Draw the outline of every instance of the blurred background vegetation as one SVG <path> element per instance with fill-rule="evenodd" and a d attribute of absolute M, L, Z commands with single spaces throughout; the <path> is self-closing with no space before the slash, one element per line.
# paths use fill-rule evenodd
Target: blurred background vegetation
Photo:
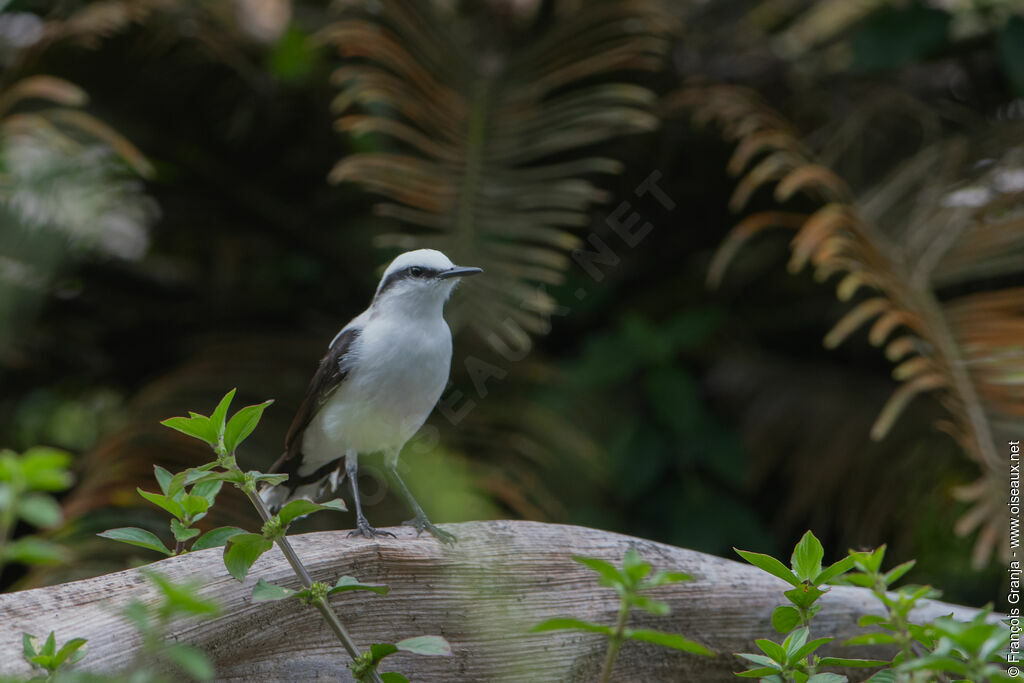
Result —
<path fill-rule="evenodd" d="M 41 566 L 7 565 L 0 580 L 7 590 L 89 576 L 153 558 L 93 534 L 130 523 L 167 536 L 159 511 L 142 507 L 134 487 L 153 490 L 152 464 L 176 471 L 205 460 L 206 453 L 157 423 L 190 410 L 208 412 L 231 386 L 246 403 L 277 399 L 241 456 L 251 468 L 270 465 L 323 350 L 338 328 L 367 304 L 381 267 L 396 251 L 428 245 L 488 272 L 457 291 L 447 314 L 456 333 L 452 383 L 444 404 L 402 456 L 413 488 L 436 522 L 511 517 L 589 525 L 728 556 L 732 546 L 778 554 L 811 527 L 837 559 L 846 549 L 889 543 L 892 562 L 918 557 L 914 581 L 940 586 L 950 600 L 979 605 L 998 598 L 1005 573 L 1005 440 L 1024 435 L 1024 12 L 1016 0 L 728 0 L 660 3 L 654 0 L 301 1 L 297 0 L 0 0 L 0 446 L 19 452 L 41 444 L 73 453 L 74 486 L 59 494 L 64 520 L 45 535 L 66 548 Z M 208 526 L 253 523 L 244 500 L 225 493 Z M 404 519 L 400 504 L 385 495 L 368 513 L 379 527 Z M 644 237 L 630 247 L 614 227 Z M 24 522 L 8 531 L 13 538 L 34 531 Z"/>

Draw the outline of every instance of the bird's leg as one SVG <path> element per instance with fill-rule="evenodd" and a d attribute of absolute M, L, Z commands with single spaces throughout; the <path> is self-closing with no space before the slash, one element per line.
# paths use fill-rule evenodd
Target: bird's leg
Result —
<path fill-rule="evenodd" d="M 414 514 L 414 519 L 403 522 L 403 526 L 413 526 L 417 531 L 418 535 L 427 530 L 436 538 L 442 542 L 451 545 L 457 540 L 456 536 L 443 530 L 429 521 L 426 515 L 411 493 L 398 473 L 396 467 L 392 466 L 389 470 L 390 476 L 404 500 Z"/>
<path fill-rule="evenodd" d="M 362 510 L 361 500 L 358 487 L 358 456 L 355 452 L 348 451 L 345 457 L 345 467 L 346 475 L 350 481 L 357 515 L 357 529 L 349 533 L 349 537 L 358 534 L 368 538 L 372 538 L 380 536 L 388 536 L 395 537 L 393 533 L 376 529 L 371 526 L 366 519 Z"/>

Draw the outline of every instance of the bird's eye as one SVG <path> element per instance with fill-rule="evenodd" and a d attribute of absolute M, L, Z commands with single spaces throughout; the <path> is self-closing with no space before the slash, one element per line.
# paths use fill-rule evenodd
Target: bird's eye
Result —
<path fill-rule="evenodd" d="M 423 268 L 414 266 L 409 269 L 411 275 L 415 277 L 419 277 L 423 276 L 424 272 Z"/>

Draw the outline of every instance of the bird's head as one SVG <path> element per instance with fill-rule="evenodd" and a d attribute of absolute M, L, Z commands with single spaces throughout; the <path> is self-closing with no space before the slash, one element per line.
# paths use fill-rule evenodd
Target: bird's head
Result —
<path fill-rule="evenodd" d="M 387 267 L 382 277 L 374 298 L 374 307 L 396 307 L 407 308 L 412 311 L 432 312 L 436 308 L 442 306 L 462 277 L 481 273 L 482 269 L 474 267 L 458 267 L 440 251 L 429 249 L 421 249 L 403 253 L 394 259 Z"/>

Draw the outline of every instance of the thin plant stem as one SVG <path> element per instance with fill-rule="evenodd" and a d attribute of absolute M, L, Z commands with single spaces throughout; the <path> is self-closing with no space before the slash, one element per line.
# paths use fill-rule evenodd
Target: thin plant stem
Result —
<path fill-rule="evenodd" d="M 600 681 L 602 683 L 607 683 L 610 679 L 612 670 L 624 637 L 625 626 L 628 618 L 629 610 L 629 606 L 624 599 L 621 605 L 613 634 L 609 638 L 609 644 L 602 670 Z"/>

